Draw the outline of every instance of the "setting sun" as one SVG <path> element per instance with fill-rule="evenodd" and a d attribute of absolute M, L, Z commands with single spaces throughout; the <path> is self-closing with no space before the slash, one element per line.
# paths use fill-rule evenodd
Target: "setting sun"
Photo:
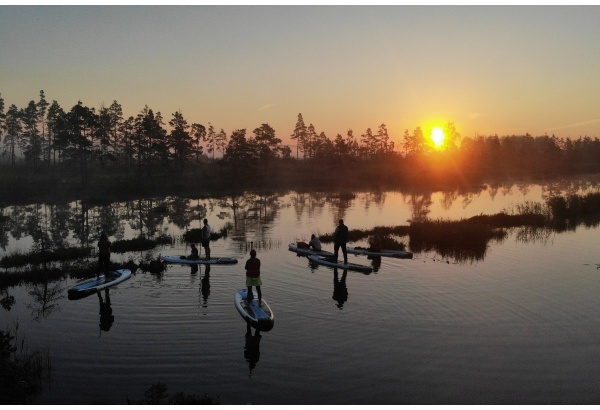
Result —
<path fill-rule="evenodd" d="M 438 127 L 434 128 L 433 127 L 431 134 L 431 138 L 435 147 L 439 149 L 443 147 L 445 138 L 444 132 L 442 128 Z"/>

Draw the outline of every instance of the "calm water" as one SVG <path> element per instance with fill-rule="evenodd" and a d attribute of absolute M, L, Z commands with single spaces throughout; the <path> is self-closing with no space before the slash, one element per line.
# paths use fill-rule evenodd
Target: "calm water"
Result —
<path fill-rule="evenodd" d="M 47 285 L 57 296 L 44 304 L 30 293 L 43 291 L 41 284 L 8 289 L 17 301 L 10 311 L 0 310 L 1 327 L 15 329 L 30 349 L 48 349 L 53 361 L 52 378 L 37 401 L 43 404 L 123 404 L 141 399 L 152 383 L 165 382 L 171 394 L 180 391 L 218 396 L 223 404 L 441 404 L 600 403 L 600 282 L 599 229 L 580 227 L 570 233 L 553 233 L 529 242 L 520 241 L 514 232 L 500 243 L 491 242 L 484 259 L 466 264 L 444 259 L 434 253 L 416 254 L 414 260 L 382 259 L 377 271 L 369 275 L 309 266 L 307 259 L 288 251 L 287 244 L 317 233 L 331 233 L 340 216 L 351 229 L 408 224 L 407 220 L 422 216 L 455 219 L 507 209 L 525 201 L 539 201 L 565 186 L 511 185 L 474 193 L 436 193 L 421 196 L 398 192 L 358 193 L 336 197 L 292 193 L 273 200 L 264 212 L 247 205 L 227 238 L 212 242 L 212 255 L 238 257 L 239 265 L 204 267 L 193 273 L 190 267 L 172 265 L 160 276 L 140 272 L 109 292 L 114 321 L 108 332 L 100 329 L 100 301 L 97 294 L 74 302 L 66 298 L 67 290 L 77 282 L 70 279 Z M 243 265 L 251 241 L 262 262 L 263 294 L 275 313 L 275 326 L 270 332 L 247 334 L 247 327 L 233 305 L 234 292 L 245 285 Z M 189 206 L 206 205 L 206 215 L 215 230 L 234 220 L 231 208 L 194 199 Z M 164 217 L 156 230 L 179 236 L 186 229 Z M 184 254 L 190 250 L 178 242 L 153 254 Z M 9 238 L 6 253 L 25 247 L 28 237 Z M 349 255 L 350 262 L 371 264 L 366 257 Z M 200 227 L 200 220 L 191 216 L 187 227 Z M 122 230 L 125 237 L 136 233 L 127 223 Z M 113 261 L 126 260 L 130 255 L 113 255 Z"/>

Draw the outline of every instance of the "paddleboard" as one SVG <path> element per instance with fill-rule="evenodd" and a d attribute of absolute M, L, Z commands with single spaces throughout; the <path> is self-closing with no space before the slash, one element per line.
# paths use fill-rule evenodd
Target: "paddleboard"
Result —
<path fill-rule="evenodd" d="M 240 289 L 235 293 L 234 300 L 235 307 L 243 318 L 252 326 L 258 330 L 263 331 L 268 331 L 272 329 L 274 324 L 274 313 L 264 299 L 262 299 L 262 306 L 258 306 L 258 297 L 256 291 L 253 290 L 253 294 L 254 298 L 249 302 L 246 301 L 247 293 L 247 289 Z"/>
<path fill-rule="evenodd" d="M 349 263 L 345 264 L 341 261 L 335 261 L 327 257 L 315 255 L 309 255 L 308 259 L 313 262 L 322 265 L 341 269 L 345 269 L 355 271 L 362 272 L 367 274 L 372 272 L 372 267 L 353 263 Z"/>
<path fill-rule="evenodd" d="M 333 253 L 328 251 L 320 250 L 322 251 L 316 251 L 311 248 L 306 248 L 298 247 L 296 243 L 290 243 L 289 246 L 289 250 L 297 253 L 297 254 L 305 256 L 310 255 L 329 256 L 333 256 Z"/>
<path fill-rule="evenodd" d="M 391 257 L 405 259 L 413 259 L 413 253 L 408 251 L 383 249 L 377 252 L 375 251 L 370 251 L 365 248 L 359 247 L 347 247 L 346 249 L 348 254 L 375 256 Z"/>
<path fill-rule="evenodd" d="M 68 299 L 76 299 L 84 297 L 104 289 L 120 283 L 130 278 L 132 272 L 128 269 L 121 269 L 119 270 L 111 271 L 106 275 L 102 274 L 96 279 L 86 281 L 75 286 L 68 290 Z"/>
<path fill-rule="evenodd" d="M 167 263 L 176 264 L 188 265 L 201 264 L 237 264 L 238 262 L 236 258 L 230 257 L 222 257 L 206 259 L 202 258 L 196 259 L 190 259 L 185 256 L 162 256 L 162 260 Z"/>

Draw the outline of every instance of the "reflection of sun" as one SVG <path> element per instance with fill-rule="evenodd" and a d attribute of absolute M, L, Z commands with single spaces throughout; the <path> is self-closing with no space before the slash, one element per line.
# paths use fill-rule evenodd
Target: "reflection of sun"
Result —
<path fill-rule="evenodd" d="M 435 148 L 439 149 L 443 147 L 444 143 L 445 137 L 443 129 L 439 127 L 435 127 L 434 129 L 433 127 L 431 134 L 431 138 L 435 147 Z"/>

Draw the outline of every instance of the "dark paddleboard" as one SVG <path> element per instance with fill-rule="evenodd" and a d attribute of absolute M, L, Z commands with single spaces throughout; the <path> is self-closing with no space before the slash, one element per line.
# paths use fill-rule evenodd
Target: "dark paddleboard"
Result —
<path fill-rule="evenodd" d="M 408 251 L 398 250 L 393 250 L 383 249 L 380 251 L 370 251 L 365 248 L 357 247 L 347 247 L 346 249 L 349 254 L 361 255 L 372 256 L 376 256 L 391 257 L 405 259 L 413 259 L 413 253 Z"/>
<path fill-rule="evenodd" d="M 206 259 L 202 258 L 196 259 L 191 259 L 185 256 L 162 256 L 162 260 L 166 263 L 187 265 L 204 264 L 237 264 L 238 262 L 236 258 L 230 257 L 222 257 Z"/>
<path fill-rule="evenodd" d="M 109 271 L 107 275 L 101 274 L 98 278 L 81 283 L 73 287 L 68 290 L 68 298 L 72 300 L 79 299 L 104 289 L 120 283 L 130 278 L 131 274 L 131 271 L 127 269 L 119 269 L 121 270 Z"/>
<path fill-rule="evenodd" d="M 349 263 L 345 264 L 341 261 L 336 261 L 326 257 L 314 255 L 309 255 L 308 259 L 314 263 L 330 267 L 349 270 L 356 271 L 364 273 L 372 273 L 372 267 L 353 263 Z"/>
<path fill-rule="evenodd" d="M 264 299 L 262 299 L 262 306 L 258 306 L 258 297 L 255 291 L 253 292 L 254 298 L 249 302 L 246 301 L 247 293 L 247 289 L 240 289 L 235 293 L 234 300 L 235 307 L 246 322 L 258 330 L 263 331 L 267 331 L 272 329 L 274 324 L 274 313 Z"/>

